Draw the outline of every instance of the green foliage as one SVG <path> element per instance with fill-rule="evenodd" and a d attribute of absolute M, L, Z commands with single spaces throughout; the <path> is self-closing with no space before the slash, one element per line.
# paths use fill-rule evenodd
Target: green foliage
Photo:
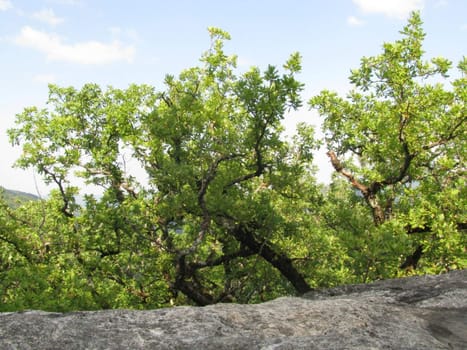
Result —
<path fill-rule="evenodd" d="M 286 208 L 290 214 L 302 205 L 297 192 L 299 183 L 309 171 L 313 144 L 312 129 L 302 127 L 301 137 L 311 144 L 298 148 L 283 139 L 281 121 L 288 110 L 300 107 L 302 84 L 294 77 L 300 70 L 300 56 L 294 53 L 281 70 L 271 65 L 264 72 L 255 66 L 242 75 L 235 74 L 236 58 L 225 54 L 223 46 L 229 34 L 211 27 L 211 47 L 201 58 L 201 65 L 184 71 L 177 77 L 167 75 L 163 92 L 144 85 L 133 85 L 124 90 L 109 88 L 105 91 L 95 84 L 87 84 L 79 90 L 51 85 L 47 109 L 27 108 L 17 118 L 18 128 L 9 131 L 12 142 L 22 145 L 24 152 L 17 164 L 21 167 L 34 166 L 47 182 L 56 186 L 42 213 L 38 212 L 49 245 L 44 274 L 36 274 L 43 287 L 36 300 L 54 300 L 52 304 L 45 304 L 40 308 L 57 309 L 133 307 L 151 308 L 190 302 L 202 305 L 219 301 L 251 302 L 269 299 L 285 293 L 301 292 L 310 289 L 302 274 L 286 254 L 295 252 L 284 243 L 283 232 L 297 243 L 303 230 L 294 223 L 296 216 L 284 217 L 280 212 Z M 78 188 L 73 183 L 75 177 L 81 177 L 85 182 L 102 188 L 102 196 L 86 195 L 83 205 L 76 202 Z M 127 171 L 123 154 L 129 155 L 145 173 L 148 182 L 141 183 Z M 5 305 L 24 299 L 20 294 L 4 297 Z M 23 301 L 23 307 L 37 306 L 30 301 Z M 38 267 L 34 261 L 30 269 Z"/>
<path fill-rule="evenodd" d="M 325 140 L 315 140 L 313 128 L 302 123 L 289 141 L 283 134 L 282 121 L 287 112 L 300 107 L 303 84 L 296 79 L 302 67 L 299 53 L 292 54 L 281 69 L 271 65 L 264 70 L 254 67 L 242 74 L 236 73 L 236 57 L 225 54 L 224 45 L 230 34 L 210 27 L 211 44 L 198 66 L 182 71 L 178 77 L 167 75 L 162 91 L 146 85 L 131 85 L 125 90 L 88 84 L 79 89 L 51 85 L 47 109 L 27 108 L 17 116 L 17 127 L 9 130 L 10 140 L 24 149 L 17 165 L 24 168 L 34 167 L 46 182 L 55 187 L 46 200 L 27 202 L 13 209 L 0 197 L 0 310 L 40 309 L 64 311 L 77 309 L 152 308 L 185 304 L 204 305 L 219 302 L 258 303 L 281 295 L 302 293 L 314 288 L 364 282 L 401 275 L 409 257 L 419 273 L 434 273 L 467 266 L 465 156 L 466 59 L 458 64 L 462 76 L 445 87 L 451 63 L 442 58 L 423 61 L 421 20 L 415 12 L 396 43 L 385 43 L 382 55 L 362 59 L 360 68 L 352 71 L 350 80 L 355 86 L 346 99 L 326 90 L 309 101 L 324 117 Z M 314 176 L 313 152 L 324 143 L 337 174 L 329 186 L 318 185 Z M 77 179 L 101 189 L 99 195 L 81 194 Z"/>
<path fill-rule="evenodd" d="M 360 200 L 370 209 L 376 231 L 372 235 L 388 226 L 390 231 L 396 232 L 397 226 L 402 235 L 411 234 L 414 246 L 423 246 L 424 257 L 420 271 L 438 272 L 444 269 L 465 267 L 465 233 L 462 228 L 466 220 L 465 182 L 466 144 L 466 101 L 465 58 L 459 65 L 462 77 L 452 81 L 451 88 L 446 88 L 448 73 L 452 63 L 440 57 L 424 61 L 422 45 L 424 37 L 419 14 L 415 12 L 402 32 L 402 38 L 394 43 L 384 43 L 382 54 L 374 57 L 363 57 L 360 68 L 352 71 L 350 81 L 355 87 L 345 99 L 332 92 L 324 91 L 309 101 L 324 117 L 324 128 L 329 155 L 335 170 L 348 180 L 353 188 L 361 194 Z M 399 250 L 404 250 L 406 237 L 398 238 Z"/>

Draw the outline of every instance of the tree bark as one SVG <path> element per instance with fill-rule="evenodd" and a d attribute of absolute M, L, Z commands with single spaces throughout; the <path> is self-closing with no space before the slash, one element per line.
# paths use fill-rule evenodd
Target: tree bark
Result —
<path fill-rule="evenodd" d="M 331 163 L 336 171 L 348 179 L 348 180 L 354 188 L 360 191 L 372 211 L 372 214 L 375 225 L 378 226 L 384 223 L 385 219 L 385 211 L 379 202 L 377 198 L 377 193 L 381 187 L 381 184 L 376 182 L 369 186 L 363 184 L 356 179 L 353 174 L 346 170 L 338 158 L 336 154 L 332 151 L 328 151 L 327 154 L 331 161 Z"/>
<path fill-rule="evenodd" d="M 172 287 L 174 289 L 181 292 L 194 302 L 199 306 L 204 306 L 212 304 L 216 301 L 214 299 L 210 294 L 203 292 L 201 286 L 196 286 L 194 282 L 188 279 L 193 277 L 195 271 L 189 268 L 189 266 L 186 262 L 186 255 L 181 255 L 177 258 L 176 265 L 176 274 L 175 281 Z"/>
<path fill-rule="evenodd" d="M 279 253 L 272 249 L 272 244 L 266 240 L 261 242 L 256 239 L 253 232 L 242 224 L 234 228 L 232 233 L 237 240 L 259 255 L 280 271 L 280 272 L 293 286 L 299 294 L 304 294 L 312 289 L 305 280 L 301 273 L 294 267 L 291 259 L 283 253 Z"/>

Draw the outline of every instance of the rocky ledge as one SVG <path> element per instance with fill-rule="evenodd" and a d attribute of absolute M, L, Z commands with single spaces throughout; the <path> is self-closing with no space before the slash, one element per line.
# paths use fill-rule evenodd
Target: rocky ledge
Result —
<path fill-rule="evenodd" d="M 180 307 L 147 311 L 109 310 L 92 312 L 54 313 L 35 311 L 0 314 L 0 349 L 217 349 L 391 349 L 467 349 L 467 269 L 434 276 L 413 277 L 382 281 L 370 284 L 345 286 L 307 294 L 302 297 L 286 297 L 256 305 L 221 304 L 204 307 Z"/>

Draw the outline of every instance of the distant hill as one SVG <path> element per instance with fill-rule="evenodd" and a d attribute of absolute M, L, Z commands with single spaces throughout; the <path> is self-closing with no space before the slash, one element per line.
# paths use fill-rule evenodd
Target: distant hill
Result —
<path fill-rule="evenodd" d="M 35 201 L 41 199 L 37 196 L 29 193 L 13 190 L 6 189 L 2 187 L 0 187 L 0 196 L 2 196 L 11 207 L 17 207 L 22 204 L 29 201 Z"/>

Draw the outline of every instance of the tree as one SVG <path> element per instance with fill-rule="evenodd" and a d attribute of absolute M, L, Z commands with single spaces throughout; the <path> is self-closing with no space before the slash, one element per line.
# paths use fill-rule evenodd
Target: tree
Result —
<path fill-rule="evenodd" d="M 299 54 L 293 54 L 284 66 L 284 73 L 270 65 L 263 73 L 255 67 L 239 77 L 234 73 L 236 58 L 225 55 L 222 44 L 230 37 L 224 31 L 210 28 L 212 46 L 202 57 L 200 66 L 183 71 L 178 78 L 168 75 L 165 80 L 166 89 L 158 93 L 153 87 L 133 85 L 124 90 L 110 88 L 106 91 L 93 84 L 84 85 L 81 90 L 51 86 L 47 109 L 28 108 L 17 117 L 18 128 L 9 130 L 11 141 L 24 147 L 18 166 L 35 167 L 48 183 L 54 184 L 53 207 L 63 225 L 60 232 L 55 230 L 50 248 L 52 256 L 59 261 L 67 257 L 70 268 L 65 269 L 89 296 L 88 303 L 92 307 L 160 306 L 189 301 L 201 305 L 224 301 L 252 301 L 266 299 L 285 293 L 303 293 L 310 290 L 309 283 L 293 259 L 297 253 L 283 242 L 299 240 L 300 228 L 293 224 L 296 216 L 283 216 L 284 211 L 300 210 L 298 190 L 301 179 L 309 173 L 313 143 L 312 128 L 301 127 L 302 146 L 295 146 L 283 140 L 281 121 L 287 111 L 300 106 L 302 85 L 294 76 L 301 70 Z M 102 196 L 86 195 L 82 205 L 75 200 L 79 190 L 73 183 L 74 176 L 82 178 L 87 183 L 102 187 Z M 137 161 L 147 180 L 141 182 L 125 167 L 128 156 Z"/>
<path fill-rule="evenodd" d="M 295 77 L 301 71 L 300 54 L 293 54 L 281 69 L 269 65 L 264 71 L 254 67 L 242 74 L 236 74 L 236 58 L 223 52 L 228 33 L 211 27 L 211 47 L 201 58 L 200 65 L 183 71 L 178 77 L 167 75 L 161 92 L 148 85 L 132 85 L 125 89 L 103 88 L 89 83 L 80 89 L 51 85 L 47 109 L 27 108 L 17 116 L 17 127 L 9 130 L 11 141 L 24 149 L 17 166 L 32 167 L 54 188 L 48 198 L 11 208 L 0 198 L 0 309 L 7 310 L 30 308 L 57 310 L 121 308 L 150 308 L 189 303 L 203 305 L 219 302 L 259 302 L 286 294 L 301 294 L 311 289 L 398 276 L 406 266 L 417 267 L 420 273 L 467 267 L 465 159 L 466 153 L 466 58 L 458 64 L 460 75 L 446 87 L 450 62 L 440 57 L 424 62 L 422 47 L 424 35 L 418 13 L 413 14 L 397 42 L 384 44 L 382 54 L 364 59 L 349 78 L 355 87 L 345 99 L 325 90 L 309 102 L 324 117 L 325 145 L 336 173 L 329 187 L 316 184 L 311 154 L 319 145 L 311 127 L 301 123 L 292 139 L 285 138 L 281 122 L 287 112 L 300 107 L 303 85 Z M 80 181 L 101 188 L 98 194 L 80 193 Z"/>
<path fill-rule="evenodd" d="M 391 229 L 417 236 L 413 238 L 415 251 L 400 265 L 416 267 L 422 253 L 427 257 L 425 267 L 437 271 L 466 265 L 466 165 L 466 85 L 467 61 L 465 57 L 458 65 L 460 77 L 452 81 L 451 87 L 444 86 L 452 63 L 441 57 L 433 58 L 430 62 L 424 61 L 422 45 L 425 35 L 422 29 L 422 22 L 418 13 L 412 13 L 408 23 L 401 32 L 402 38 L 393 43 L 384 44 L 382 54 L 374 57 L 363 57 L 360 68 L 352 71 L 350 81 L 355 87 L 345 99 L 330 91 L 324 91 L 310 100 L 310 105 L 318 110 L 324 118 L 323 126 L 330 160 L 336 172 L 345 178 L 369 208 L 375 229 L 374 236 L 385 229 L 380 227 L 391 225 Z"/>

